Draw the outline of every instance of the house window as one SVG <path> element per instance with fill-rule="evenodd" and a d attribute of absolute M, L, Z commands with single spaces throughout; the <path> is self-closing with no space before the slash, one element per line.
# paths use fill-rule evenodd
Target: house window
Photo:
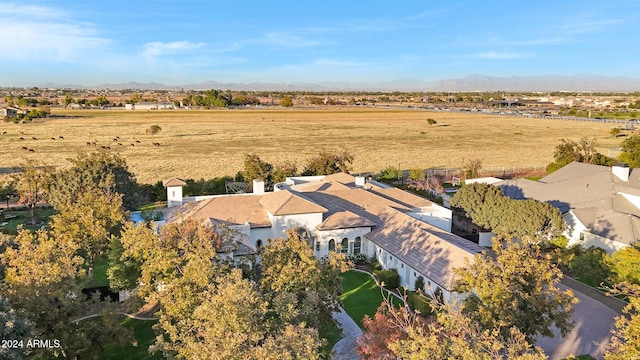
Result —
<path fill-rule="evenodd" d="M 260 249 L 263 245 L 263 241 L 260 239 L 259 238 L 256 242 L 256 249 Z"/>
<path fill-rule="evenodd" d="M 405 264 L 401 263 L 401 268 L 404 269 L 404 265 Z"/>
<path fill-rule="evenodd" d="M 415 271 L 413 273 L 414 278 L 415 277 L 417 276 L 417 275 Z"/>
<path fill-rule="evenodd" d="M 348 251 L 348 240 L 347 238 L 343 238 L 341 243 L 341 247 L 340 252 L 346 254 Z"/>
<path fill-rule="evenodd" d="M 329 252 L 330 251 L 335 251 L 335 250 L 336 244 L 335 246 L 335 241 L 334 239 L 330 239 L 328 245 Z"/>
<path fill-rule="evenodd" d="M 320 251 L 320 243 L 321 242 L 317 241 L 315 243 L 315 249 L 316 251 Z"/>
<path fill-rule="evenodd" d="M 175 191 L 172 191 L 172 197 L 173 197 L 177 196 L 175 195 Z"/>
<path fill-rule="evenodd" d="M 585 237 L 584 232 L 580 232 L 579 239 L 583 241 Z"/>
<path fill-rule="evenodd" d="M 356 255 L 361 253 L 361 239 L 360 237 L 356 237 L 355 239 L 353 253 L 356 254 Z"/>

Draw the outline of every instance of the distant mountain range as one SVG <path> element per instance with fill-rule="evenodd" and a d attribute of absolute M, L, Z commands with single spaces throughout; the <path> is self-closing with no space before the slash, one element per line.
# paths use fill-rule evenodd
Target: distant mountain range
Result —
<path fill-rule="evenodd" d="M 470 75 L 462 78 L 448 79 L 430 82 L 412 79 L 404 79 L 386 82 L 357 83 L 337 82 L 303 83 L 265 83 L 261 82 L 245 83 L 223 83 L 215 81 L 207 81 L 199 83 L 172 86 L 153 82 L 147 83 L 132 82 L 91 86 L 64 84 L 45 83 L 37 87 L 48 88 L 105 89 L 119 90 L 128 89 L 153 90 L 201 90 L 208 89 L 270 91 L 315 91 L 319 92 L 338 91 L 510 91 L 515 92 L 532 91 L 536 92 L 557 91 L 630 92 L 640 91 L 640 79 L 634 79 L 627 77 L 612 77 L 584 74 L 572 76 L 549 75 L 545 76 L 516 76 L 506 77 L 479 75 Z"/>

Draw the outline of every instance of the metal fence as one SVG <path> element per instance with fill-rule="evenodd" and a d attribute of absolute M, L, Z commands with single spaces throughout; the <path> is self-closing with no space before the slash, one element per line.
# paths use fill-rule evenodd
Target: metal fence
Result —
<path fill-rule="evenodd" d="M 489 167 L 483 168 L 478 171 L 478 177 L 494 177 L 504 179 L 509 179 L 527 177 L 539 177 L 547 175 L 546 165 L 534 165 L 527 167 L 510 167 L 506 166 L 502 167 Z M 457 178 L 463 180 L 465 179 L 465 169 L 455 168 L 444 169 L 436 168 L 425 169 L 425 173 L 440 177 L 445 182 L 451 182 L 453 178 Z M 406 179 L 409 175 L 409 170 L 404 170 L 402 176 Z"/>

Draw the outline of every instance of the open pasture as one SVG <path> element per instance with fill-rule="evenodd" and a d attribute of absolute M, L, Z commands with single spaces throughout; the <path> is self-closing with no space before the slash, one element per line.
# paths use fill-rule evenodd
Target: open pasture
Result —
<path fill-rule="evenodd" d="M 355 155 L 354 172 L 378 171 L 390 165 L 404 168 L 459 167 L 465 158 L 481 158 L 485 168 L 541 166 L 551 162 L 555 146 L 561 138 L 596 137 L 605 156 L 608 148 L 619 147 L 622 140 L 608 134 L 613 124 L 545 119 L 518 118 L 490 115 L 430 112 L 419 110 L 369 109 L 342 108 L 338 109 L 230 110 L 193 111 L 189 110 L 139 112 L 120 110 L 83 111 L 79 110 L 54 110 L 53 115 L 70 117 L 55 117 L 28 124 L 0 123 L 0 138 L 0 167 L 7 169 L 18 165 L 28 158 L 58 166 L 67 164 L 66 159 L 80 152 L 96 151 L 104 146 L 124 157 L 140 182 L 151 183 L 170 177 L 205 178 L 236 174 L 243 166 L 243 154 L 254 153 L 269 162 L 294 161 L 301 167 L 304 161 L 322 150 L 346 148 Z M 163 129 L 153 136 L 144 132 L 155 123 Z M 434 118 L 438 124 L 428 125 L 427 118 Z"/>

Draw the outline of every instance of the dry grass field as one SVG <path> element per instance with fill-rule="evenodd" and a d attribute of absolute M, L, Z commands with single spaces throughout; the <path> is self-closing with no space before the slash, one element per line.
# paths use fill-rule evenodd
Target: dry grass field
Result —
<path fill-rule="evenodd" d="M 415 110 L 385 110 L 344 108 L 312 110 L 255 110 L 167 111 L 135 112 L 120 110 L 82 111 L 78 110 L 54 111 L 54 115 L 67 115 L 69 118 L 52 118 L 29 124 L 0 123 L 0 146 L 0 166 L 6 170 L 31 158 L 57 166 L 66 165 L 66 159 L 80 152 L 88 152 L 106 145 L 124 157 L 140 182 L 150 183 L 170 177 L 195 178 L 211 178 L 224 175 L 233 175 L 242 169 L 243 154 L 254 153 L 269 162 L 277 163 L 286 160 L 297 162 L 300 167 L 306 159 L 323 150 L 346 148 L 355 155 L 354 172 L 378 171 L 390 165 L 404 168 L 459 167 L 465 158 L 481 158 L 485 168 L 543 166 L 551 161 L 554 148 L 560 138 L 578 139 L 583 136 L 596 137 L 605 155 L 610 147 L 619 147 L 621 140 L 608 135 L 612 124 L 457 113 L 438 113 Z M 146 134 L 145 130 L 154 124 L 161 126 L 163 131 L 155 135 Z M 426 118 L 436 119 L 437 125 L 428 125 Z"/>

